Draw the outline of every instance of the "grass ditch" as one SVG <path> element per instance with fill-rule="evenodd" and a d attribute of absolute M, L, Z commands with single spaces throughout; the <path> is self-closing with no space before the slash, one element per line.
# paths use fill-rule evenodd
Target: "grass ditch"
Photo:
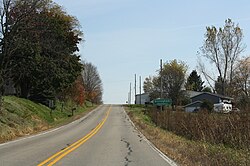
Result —
<path fill-rule="evenodd" d="M 13 96 L 4 96 L 3 108 L 0 114 L 0 143 L 12 140 L 18 137 L 34 134 L 51 128 L 58 127 L 71 122 L 83 116 L 97 106 L 90 103 L 91 102 L 87 102 L 82 106 L 77 106 L 72 102 L 69 101 L 65 103 L 59 102 L 56 103 L 56 109 L 52 110 L 45 106 L 41 104 L 35 103 L 29 100 L 15 97 Z M 72 110 L 74 107 L 73 116 L 72 115 Z"/>
<path fill-rule="evenodd" d="M 180 165 L 186 165 L 190 166 L 197 165 L 213 165 L 217 166 L 222 165 L 233 166 L 250 165 L 250 153 L 248 148 L 233 148 L 229 146 L 222 144 L 210 143 L 209 141 L 191 140 L 186 137 L 180 136 L 163 128 L 158 126 L 151 117 L 147 114 L 147 110 L 142 107 L 135 107 L 137 106 L 128 107 L 124 106 L 127 112 L 131 119 L 142 133 L 158 148 L 168 156 L 178 163 Z"/>

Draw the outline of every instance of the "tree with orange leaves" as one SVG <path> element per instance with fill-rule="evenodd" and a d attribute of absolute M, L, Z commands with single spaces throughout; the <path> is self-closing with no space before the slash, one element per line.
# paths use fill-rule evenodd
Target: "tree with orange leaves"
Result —
<path fill-rule="evenodd" d="M 95 66 L 91 63 L 86 62 L 82 65 L 84 65 L 84 69 L 82 73 L 83 80 L 83 84 L 85 89 L 86 99 L 92 102 L 93 103 L 99 104 L 102 103 L 102 96 L 103 92 L 102 83 L 100 76 L 97 70 L 97 67 Z"/>

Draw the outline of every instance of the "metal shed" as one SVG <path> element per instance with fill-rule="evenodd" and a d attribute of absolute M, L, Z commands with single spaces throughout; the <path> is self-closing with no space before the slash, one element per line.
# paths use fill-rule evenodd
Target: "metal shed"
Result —
<path fill-rule="evenodd" d="M 185 106 L 185 112 L 194 112 L 196 110 L 200 109 L 200 107 L 202 103 L 201 101 L 198 101 L 191 103 Z"/>

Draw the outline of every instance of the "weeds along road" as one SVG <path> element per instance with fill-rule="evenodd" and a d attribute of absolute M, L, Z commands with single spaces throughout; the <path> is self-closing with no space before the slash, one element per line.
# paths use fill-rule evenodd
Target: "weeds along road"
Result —
<path fill-rule="evenodd" d="M 131 124 L 127 115 L 121 106 L 117 106 L 103 105 L 96 109 L 85 117 L 65 126 L 44 133 L 3 144 L 0 144 L 0 166 L 23 166 L 46 165 L 87 166 L 151 166 L 155 165 L 160 166 L 166 166 L 170 164 L 155 151 L 149 145 Z"/>

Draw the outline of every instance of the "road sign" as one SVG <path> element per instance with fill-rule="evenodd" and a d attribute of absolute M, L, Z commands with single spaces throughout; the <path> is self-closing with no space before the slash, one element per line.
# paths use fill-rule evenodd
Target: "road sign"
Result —
<path fill-rule="evenodd" d="M 161 98 L 153 100 L 153 104 L 159 106 L 170 106 L 172 104 L 172 100 L 170 99 L 159 99 Z"/>

